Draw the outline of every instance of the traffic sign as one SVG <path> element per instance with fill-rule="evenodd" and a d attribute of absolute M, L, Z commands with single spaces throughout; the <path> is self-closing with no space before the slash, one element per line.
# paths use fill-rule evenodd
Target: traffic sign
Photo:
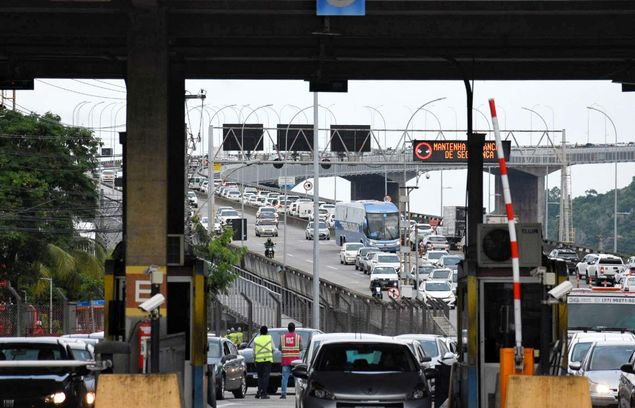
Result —
<path fill-rule="evenodd" d="M 365 0 L 317 0 L 316 5 L 317 16 L 365 16 Z"/>
<path fill-rule="evenodd" d="M 313 189 L 313 187 L 312 182 L 308 181 L 305 181 L 303 185 L 304 189 L 308 192 L 308 191 Z"/>
<path fill-rule="evenodd" d="M 468 151 L 467 142 L 463 140 L 419 140 L 413 142 L 413 161 L 436 162 L 467 162 L 468 156 Z M 496 143 L 493 141 L 485 141 L 483 148 L 483 162 L 497 162 Z M 503 149 L 506 160 L 509 160 L 511 145 L 511 141 L 503 141 Z"/>
<path fill-rule="evenodd" d="M 388 289 L 387 293 L 389 297 L 395 300 L 398 300 L 400 297 L 400 291 L 398 288 L 394 287 Z"/>

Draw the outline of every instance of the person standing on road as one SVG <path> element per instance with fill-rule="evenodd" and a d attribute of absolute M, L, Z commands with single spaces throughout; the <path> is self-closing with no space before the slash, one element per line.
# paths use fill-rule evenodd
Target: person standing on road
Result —
<path fill-rule="evenodd" d="M 267 325 L 260 328 L 260 335 L 254 339 L 254 357 L 258 379 L 258 389 L 255 398 L 268 399 L 267 391 L 269 383 L 269 378 L 273 361 L 273 352 L 274 348 L 272 336 L 268 334 Z"/>
<path fill-rule="evenodd" d="M 282 356 L 281 363 L 282 374 L 281 385 L 281 399 L 286 399 L 288 380 L 291 373 L 292 362 L 301 358 L 301 349 L 302 351 L 301 337 L 295 333 L 295 324 L 292 322 L 288 324 L 288 332 L 282 336 L 280 340 Z"/>

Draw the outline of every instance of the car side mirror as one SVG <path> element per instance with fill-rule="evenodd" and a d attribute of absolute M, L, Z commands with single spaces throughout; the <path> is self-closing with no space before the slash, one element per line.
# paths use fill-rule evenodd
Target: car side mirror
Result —
<path fill-rule="evenodd" d="M 432 361 L 431 357 L 427 356 L 423 356 L 425 357 L 422 357 L 422 361 L 423 363 L 427 363 Z"/>
<path fill-rule="evenodd" d="M 623 364 L 620 368 L 621 371 L 626 373 L 629 374 L 633 374 L 635 373 L 633 367 L 633 365 L 626 363 L 628 364 Z"/>
<path fill-rule="evenodd" d="M 582 363 L 578 361 L 571 361 L 569 364 L 569 369 L 571 369 L 573 371 L 578 371 L 581 369 L 582 365 Z"/>
<path fill-rule="evenodd" d="M 241 343 L 238 348 L 240 350 L 246 349 L 248 345 L 247 343 Z"/>
<path fill-rule="evenodd" d="M 292 370 L 292 372 L 293 376 L 302 379 L 308 379 L 308 374 L 307 365 L 305 364 L 297 364 Z"/>
<path fill-rule="evenodd" d="M 301 364 L 303 364 L 303 360 L 299 359 L 298 359 L 291 361 L 291 366 L 293 367 L 297 366 Z"/>
<path fill-rule="evenodd" d="M 443 355 L 442 360 L 452 359 L 456 357 L 455 356 L 452 352 L 447 352 Z"/>

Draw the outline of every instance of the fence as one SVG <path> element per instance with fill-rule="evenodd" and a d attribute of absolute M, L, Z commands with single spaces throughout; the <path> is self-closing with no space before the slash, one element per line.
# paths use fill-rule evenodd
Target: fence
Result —
<path fill-rule="evenodd" d="M 305 327 L 310 327 L 312 320 L 312 277 L 304 272 L 288 267 L 253 253 L 248 253 L 243 261 L 243 267 L 236 267 L 241 276 L 232 287 L 228 294 L 220 297 L 224 312 L 236 320 L 244 322 L 251 329 L 263 324 L 279 327 L 282 320 L 291 320 Z M 407 333 L 424 333 L 454 335 L 455 331 L 448 319 L 449 311 L 445 304 L 427 304 L 419 300 L 403 298 L 399 300 L 380 301 L 372 297 L 353 292 L 343 287 L 327 281 L 321 281 L 320 290 L 320 329 L 326 332 L 363 332 L 387 335 L 395 335 Z M 221 317 L 216 307 L 216 314 L 210 313 L 218 321 Z M 217 331 L 221 330 L 217 324 Z"/>
<path fill-rule="evenodd" d="M 19 304 L 14 303 L 0 304 L 0 337 L 17 336 L 59 335 L 73 333 L 91 333 L 103 330 L 103 306 L 80 307 L 73 302 L 65 302 L 61 303 L 54 303 L 51 308 L 49 304 Z"/>

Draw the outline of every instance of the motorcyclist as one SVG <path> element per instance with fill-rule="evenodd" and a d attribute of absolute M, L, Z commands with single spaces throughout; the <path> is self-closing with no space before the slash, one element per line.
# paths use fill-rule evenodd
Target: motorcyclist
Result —
<path fill-rule="evenodd" d="M 264 244 L 265 248 L 265 254 L 267 254 L 270 250 L 272 254 L 273 253 L 273 249 L 275 245 L 275 243 L 270 239 L 272 238 L 268 238 L 267 241 L 266 240 Z"/>

